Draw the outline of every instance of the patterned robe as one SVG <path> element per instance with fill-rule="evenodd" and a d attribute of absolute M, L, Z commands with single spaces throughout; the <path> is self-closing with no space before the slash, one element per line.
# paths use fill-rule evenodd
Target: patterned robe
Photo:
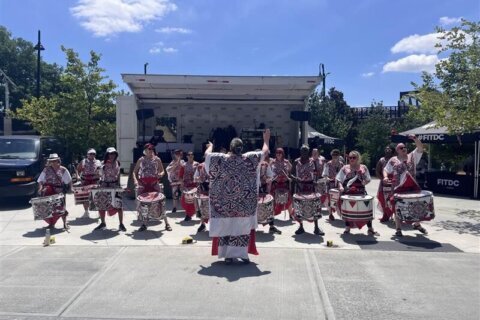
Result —
<path fill-rule="evenodd" d="M 189 191 L 196 187 L 194 180 L 194 174 L 197 167 L 199 163 L 194 161 L 193 163 L 185 162 L 180 169 L 179 175 L 183 182 L 184 189 L 182 193 L 181 199 L 181 203 L 182 207 L 185 211 L 186 215 L 192 217 L 195 213 L 195 206 L 194 201 L 190 202 L 187 202 L 186 199 L 185 191 Z"/>
<path fill-rule="evenodd" d="M 61 166 L 56 170 L 51 166 L 46 166 L 43 170 L 37 180 L 37 182 L 43 185 L 44 191 L 44 196 L 48 196 L 62 193 L 64 192 L 63 185 L 69 184 L 72 180 L 71 176 L 69 172 L 65 167 Z M 67 215 L 68 213 L 65 209 L 65 201 L 63 207 L 62 211 L 66 213 L 62 214 L 53 213 L 51 218 L 43 219 L 49 224 L 54 225 L 63 214 Z"/>
<path fill-rule="evenodd" d="M 87 158 L 82 160 L 82 170 L 81 175 L 82 185 L 86 186 L 87 185 L 97 184 L 99 178 L 98 175 L 98 170 L 99 170 L 101 166 L 101 162 L 100 161 L 96 159 L 90 160 Z"/>
<path fill-rule="evenodd" d="M 338 173 L 344 165 L 344 163 L 340 161 L 338 161 L 335 163 L 331 160 L 324 165 L 324 169 L 322 175 L 322 176 L 332 180 L 328 183 L 328 189 L 334 188 L 336 187 L 336 183 L 335 179 Z"/>
<path fill-rule="evenodd" d="M 390 192 L 386 193 L 384 192 L 384 188 L 386 187 L 385 183 L 382 178 L 380 181 L 377 193 L 378 204 L 377 207 L 378 210 L 383 213 L 383 217 L 379 220 L 385 221 L 388 220 L 391 216 L 392 214 L 391 209 L 387 206 L 386 205 L 386 200 L 389 196 Z M 385 157 L 383 157 L 378 161 L 377 166 L 379 165 L 381 167 L 382 173 L 383 175 L 383 170 L 385 167 L 388 161 Z M 391 175 L 389 175 L 390 180 L 391 179 Z"/>
<path fill-rule="evenodd" d="M 182 159 L 178 162 L 174 160 L 167 166 L 166 170 L 168 179 L 170 183 L 172 190 L 172 197 L 174 200 L 178 200 L 180 192 L 180 188 L 181 180 L 180 171 L 185 162 Z"/>
<path fill-rule="evenodd" d="M 297 193 L 314 193 L 314 186 L 313 182 L 315 181 L 315 165 L 314 160 L 310 158 L 304 163 L 301 162 L 301 158 L 295 159 L 295 169 L 296 175 L 299 180 L 297 183 Z"/>
<path fill-rule="evenodd" d="M 406 160 L 402 161 L 395 156 L 391 158 L 386 165 L 385 168 L 388 174 L 392 174 L 392 189 L 394 190 L 400 187 L 405 182 L 407 173 L 415 180 L 415 176 L 416 166 L 419 162 L 422 156 L 422 152 L 418 152 L 417 148 L 409 153 Z"/>
<path fill-rule="evenodd" d="M 365 195 L 366 193 L 364 184 L 370 183 L 371 179 L 368 169 L 364 164 L 360 164 L 360 168 L 354 171 L 348 163 L 347 165 L 343 166 L 337 175 L 336 179 L 339 183 L 343 185 L 344 189 L 344 194 L 357 195 Z M 364 221 L 350 222 L 350 227 L 357 227 L 360 229 L 369 221 L 364 219 Z M 357 177 L 353 183 L 347 188 L 348 182 L 355 178 Z M 342 205 L 342 200 L 340 200 L 338 206 L 340 209 Z"/>
<path fill-rule="evenodd" d="M 249 152 L 240 156 L 215 153 L 208 154 L 205 161 L 205 168 L 210 177 L 210 191 L 209 195 L 210 217 L 210 236 L 214 238 L 212 244 L 212 255 L 218 254 L 219 258 L 248 258 L 248 253 L 258 254 L 255 247 L 255 230 L 257 226 L 257 206 L 259 171 L 259 165 L 263 158 L 263 152 Z"/>
<path fill-rule="evenodd" d="M 285 209 L 289 208 L 292 203 L 292 195 L 290 191 L 288 176 L 291 172 L 292 166 L 288 160 L 285 159 L 281 161 L 275 160 L 271 163 L 271 165 L 273 176 L 273 181 L 272 186 L 271 193 L 274 198 L 274 210 L 275 216 L 279 214 Z"/>
<path fill-rule="evenodd" d="M 99 184 L 101 188 L 120 188 L 119 174 L 120 176 L 120 163 L 116 160 L 112 162 L 108 160 L 101 165 L 100 174 L 100 184 Z M 105 211 L 110 215 L 108 216 L 113 216 L 118 212 L 119 208 L 114 208 L 112 203 L 112 207 Z M 122 202 L 122 197 L 120 193 L 116 192 L 115 195 L 117 202 Z M 99 214 L 104 214 L 105 210 L 99 210 Z"/>
<path fill-rule="evenodd" d="M 152 192 L 156 191 L 160 193 L 161 189 L 158 179 L 158 173 L 160 165 L 161 160 L 156 156 L 149 158 L 144 156 L 139 159 L 139 167 L 138 174 L 139 180 L 138 193 L 140 194 L 146 192 Z"/>

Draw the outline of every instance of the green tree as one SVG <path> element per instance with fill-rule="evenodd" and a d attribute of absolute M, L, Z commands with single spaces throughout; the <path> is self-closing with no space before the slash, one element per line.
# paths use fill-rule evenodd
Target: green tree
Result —
<path fill-rule="evenodd" d="M 446 126 L 451 133 L 466 133 L 471 132 L 480 127 L 480 45 L 479 41 L 480 31 L 480 22 L 472 22 L 462 19 L 461 25 L 448 31 L 437 27 L 437 31 L 442 35 L 438 39 L 442 41 L 437 45 L 440 53 L 448 54 L 447 58 L 441 60 L 436 66 L 435 74 L 423 73 L 422 77 L 423 83 L 419 85 L 412 83 L 418 92 L 415 96 L 421 103 L 421 108 L 411 110 L 414 117 L 425 122 L 429 120 L 435 120 L 439 126 Z"/>
<path fill-rule="evenodd" d="M 383 155 L 385 146 L 390 143 L 390 134 L 392 126 L 391 121 L 388 120 L 387 112 L 381 102 L 373 102 L 366 118 L 358 124 L 358 133 L 357 137 L 358 145 L 362 154 L 368 154 L 372 164 L 375 164 Z"/>
<path fill-rule="evenodd" d="M 13 110 L 21 106 L 21 99 L 31 99 L 34 95 L 36 91 L 37 58 L 33 43 L 21 38 L 13 38 L 10 32 L 4 27 L 0 25 L 0 67 L 17 86 L 16 90 L 10 89 L 10 104 Z M 41 61 L 41 95 L 49 97 L 61 91 L 60 82 L 60 75 L 63 69 L 56 64 L 51 64 Z M 0 87 L 1 96 L 3 97 L 4 88 Z"/>
<path fill-rule="evenodd" d="M 353 114 L 349 106 L 345 100 L 342 92 L 337 90 L 333 87 L 328 92 L 328 93 L 323 100 L 318 92 L 314 92 L 309 98 L 308 105 L 311 112 L 311 118 L 310 125 L 317 131 L 330 136 L 343 139 L 348 143 L 353 123 Z"/>
<path fill-rule="evenodd" d="M 24 100 L 24 106 L 16 110 L 16 117 L 30 122 L 34 128 L 43 135 L 51 135 L 59 138 L 63 141 L 68 153 L 74 157 L 85 153 L 86 149 L 90 147 L 101 149 L 115 144 L 115 104 L 114 100 L 117 94 L 115 90 L 116 85 L 101 74 L 105 71 L 99 66 L 100 56 L 94 52 L 90 51 L 90 60 L 85 63 L 81 61 L 78 54 L 73 50 L 62 47 L 62 51 L 66 54 L 67 64 L 60 78 L 60 84 L 62 91 L 50 98 L 43 97 L 39 99 L 33 98 L 29 100 Z"/>

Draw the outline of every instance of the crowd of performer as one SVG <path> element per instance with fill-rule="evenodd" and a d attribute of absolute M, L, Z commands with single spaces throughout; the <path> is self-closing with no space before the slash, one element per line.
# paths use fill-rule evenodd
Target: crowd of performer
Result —
<path fill-rule="evenodd" d="M 349 234 L 352 228 L 367 226 L 367 234 L 374 237 L 380 234 L 373 228 L 373 196 L 367 194 L 365 187 L 371 180 L 368 168 L 362 162 L 361 154 L 357 151 L 350 151 L 344 161 L 339 150 L 335 149 L 330 152 L 331 160 L 327 161 L 317 149 L 310 150 L 306 144 L 300 148 L 300 157 L 291 163 L 285 156 L 283 148 L 274 149 L 274 158 L 269 157 L 270 130 L 266 129 L 263 135 L 264 143 L 261 150 L 243 153 L 243 141 L 237 138 L 232 139 L 229 152 L 213 152 L 213 143 L 208 143 L 202 163 L 195 162 L 193 150 L 187 152 L 185 162 L 182 150 L 175 150 L 170 164 L 164 169 L 161 159 L 155 154 L 155 146 L 149 143 L 144 146 L 144 155 L 136 162 L 132 175 L 137 206 L 136 210 L 140 226 L 138 232 L 146 231 L 150 220 L 164 221 L 166 231 L 172 231 L 166 213 L 165 191 L 161 182 L 166 173 L 171 190 L 173 205 L 171 212 L 175 213 L 179 204 L 185 213 L 183 221 L 187 222 L 196 217 L 201 220 L 197 233 L 207 231 L 207 222 L 212 240 L 212 254 L 224 258 L 228 265 L 237 257 L 245 263 L 249 262 L 248 254 L 258 254 L 255 245 L 255 231 L 259 225 L 268 225 L 270 234 L 282 234 L 275 224 L 275 217 L 283 212 L 299 225 L 294 236 L 299 236 L 305 232 L 304 221 L 313 223 L 313 234 L 322 236 L 326 235 L 319 223 L 323 211 L 327 212 L 330 221 L 336 220 L 335 214 L 345 222 L 344 234 Z M 417 137 L 410 136 L 417 147 L 409 154 L 404 143 L 385 147 L 385 156 L 378 161 L 375 174 L 380 180 L 378 192 L 378 210 L 382 213 L 381 222 L 395 221 L 397 238 L 402 236 L 402 223 L 412 223 L 415 230 L 427 234 L 420 221 L 433 219 L 433 198 L 424 200 L 419 204 L 404 204 L 412 199 L 429 197 L 428 192 L 422 191 L 415 179 L 415 168 L 423 153 L 423 145 Z M 76 204 L 82 204 L 84 211 L 82 218 L 90 218 L 90 210 L 98 211 L 100 222 L 93 232 L 106 228 L 105 216 L 119 215 L 119 231 L 127 232 L 123 220 L 122 189 L 120 185 L 120 165 L 116 148 L 110 147 L 105 152 L 103 161 L 96 160 L 96 150 L 89 149 L 84 160 L 76 168 L 80 180 L 74 189 Z M 68 170 L 61 165 L 61 160 L 57 154 L 51 154 L 47 160 L 47 165 L 38 179 L 40 197 L 47 197 L 54 206 L 42 214 L 40 205 L 33 209 L 37 219 L 43 218 L 51 229 L 61 217 L 65 229 L 69 228 L 66 218 L 68 214 L 63 196 L 72 186 L 72 178 Z"/>

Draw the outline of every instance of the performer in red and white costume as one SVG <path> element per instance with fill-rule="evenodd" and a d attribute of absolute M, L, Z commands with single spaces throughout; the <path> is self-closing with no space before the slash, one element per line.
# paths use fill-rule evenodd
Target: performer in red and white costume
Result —
<path fill-rule="evenodd" d="M 351 151 L 348 156 L 349 163 L 341 168 L 336 177 L 338 188 L 341 194 L 354 195 L 366 195 L 365 185 L 369 183 L 371 179 L 368 169 L 365 165 L 361 164 L 361 156 L 359 152 L 355 151 Z M 364 222 L 356 222 L 354 223 L 346 221 L 344 234 L 350 233 L 351 227 L 357 227 L 360 229 L 366 224 L 368 228 L 368 234 L 377 236 L 379 235 L 373 228 L 372 221 Z"/>
<path fill-rule="evenodd" d="M 43 196 L 48 196 L 63 193 L 71 188 L 72 177 L 66 167 L 61 166 L 61 160 L 58 154 L 54 153 L 49 155 L 46 166 L 41 173 L 37 181 L 39 185 L 39 189 L 38 193 Z M 52 214 L 52 217 L 43 220 L 48 223 L 48 228 L 53 228 L 60 217 L 62 218 L 65 231 L 69 229 L 66 219 L 68 212 L 66 209 L 64 214 Z"/>
<path fill-rule="evenodd" d="M 260 181 L 259 194 L 270 194 L 272 189 L 272 183 L 274 175 L 272 169 L 271 163 L 272 163 L 271 159 L 267 157 L 265 160 L 260 163 Z M 269 233 L 281 234 L 281 232 L 277 227 L 276 229 L 273 218 L 269 223 Z"/>
<path fill-rule="evenodd" d="M 384 214 L 380 220 L 382 222 L 386 222 L 392 217 L 392 212 L 390 206 L 386 206 L 386 200 L 390 193 L 386 194 L 384 192 L 384 188 L 387 183 L 385 182 L 383 180 L 383 170 L 390 159 L 392 157 L 395 155 L 395 151 L 392 146 L 388 145 L 385 149 L 385 155 L 377 162 L 376 169 L 376 175 L 380 180 L 379 187 L 377 193 L 378 204 L 377 209 Z M 391 181 L 387 184 L 391 186 Z M 392 175 L 389 175 L 390 180 Z"/>
<path fill-rule="evenodd" d="M 135 186 L 136 186 L 138 195 L 149 192 L 161 192 L 162 190 L 159 181 L 161 180 L 165 173 L 161 159 L 155 154 L 155 145 L 148 143 L 144 147 L 144 156 L 137 160 L 133 174 Z M 139 211 L 138 216 L 140 221 L 142 221 L 142 226 L 137 230 L 140 232 L 144 231 L 148 228 L 144 220 L 140 219 L 141 215 Z M 166 215 L 164 219 L 165 225 L 165 229 L 168 231 L 172 231 L 172 229 L 168 222 Z"/>
<path fill-rule="evenodd" d="M 326 160 L 323 156 L 321 156 L 319 151 L 317 148 L 313 148 L 312 151 L 312 158 L 314 162 L 315 166 L 315 181 L 316 181 L 322 178 L 323 173 Z M 327 192 L 326 194 L 324 190 L 321 194 L 321 200 L 322 204 L 324 204 L 327 197 Z"/>
<path fill-rule="evenodd" d="M 92 148 L 87 151 L 87 158 L 84 159 L 78 164 L 77 169 L 78 174 L 80 175 L 82 186 L 94 185 L 98 185 L 99 175 L 99 170 L 101 166 L 101 162 L 95 158 L 96 156 L 96 150 Z M 88 207 L 89 205 L 88 202 L 83 204 L 84 210 L 84 214 L 81 218 L 89 218 L 89 214 Z"/>
<path fill-rule="evenodd" d="M 185 162 L 182 158 L 183 154 L 182 150 L 178 149 L 174 151 L 174 158 L 166 168 L 167 176 L 171 186 L 173 203 L 172 213 L 175 213 L 177 209 L 177 202 L 180 197 L 182 185 L 182 180 L 180 176 L 180 171 Z"/>
<path fill-rule="evenodd" d="M 303 145 L 300 149 L 300 158 L 295 159 L 294 165 L 296 184 L 296 193 L 310 194 L 315 192 L 314 184 L 315 180 L 315 164 L 312 158 L 309 157 L 309 148 L 307 145 Z M 323 230 L 319 227 L 318 223 L 318 219 L 314 219 L 314 234 L 323 236 L 325 234 Z M 305 232 L 302 221 L 297 217 L 296 219 L 299 224 L 299 228 L 294 233 L 298 235 Z"/>
<path fill-rule="evenodd" d="M 102 188 L 120 188 L 120 162 L 116 159 L 118 159 L 118 153 L 114 147 L 108 147 L 105 153 L 104 160 L 100 168 L 100 181 L 99 186 Z M 123 208 L 111 208 L 107 210 L 99 210 L 99 214 L 101 222 L 93 231 L 100 230 L 106 228 L 106 222 L 105 218 L 106 214 L 112 216 L 118 213 L 119 223 L 119 230 L 125 232 L 127 231 L 123 223 Z"/>
<path fill-rule="evenodd" d="M 424 148 L 422 142 L 414 135 L 409 135 L 408 137 L 414 140 L 416 147 L 412 152 L 408 153 L 406 146 L 402 143 L 399 143 L 396 147 L 397 156 L 392 157 L 388 162 L 383 171 L 383 177 L 385 182 L 389 181 L 389 175 L 392 175 L 392 195 L 388 202 L 391 206 L 393 212 L 395 212 L 395 208 L 393 198 L 393 193 L 401 193 L 415 191 L 420 191 L 421 189 L 415 179 L 416 173 L 416 166 L 419 162 L 422 156 Z M 399 237 L 403 236 L 401 226 L 402 221 L 395 214 L 396 231 L 395 235 Z M 428 234 L 427 230 L 418 222 L 413 223 L 413 228 L 424 234 Z"/>
<path fill-rule="evenodd" d="M 181 166 L 179 174 L 180 178 L 182 182 L 183 190 L 181 197 L 181 203 L 182 207 L 185 211 L 186 215 L 185 216 L 184 221 L 190 221 L 195 213 L 195 207 L 194 202 L 188 203 L 185 198 L 185 191 L 189 191 L 197 186 L 194 181 L 194 177 L 195 171 L 198 165 L 198 162 L 194 161 L 194 155 L 192 151 L 188 151 L 187 154 L 187 161 Z"/>
<path fill-rule="evenodd" d="M 337 149 L 333 149 L 330 154 L 332 159 L 325 164 L 322 176 L 328 180 L 327 187 L 327 194 L 330 189 L 335 188 L 337 183 L 335 178 L 340 171 L 344 164 L 340 159 L 340 151 Z M 331 221 L 335 220 L 333 213 L 329 206 L 329 218 Z M 327 200 L 330 201 L 330 199 Z"/>
<path fill-rule="evenodd" d="M 220 258 L 225 258 L 226 264 L 231 264 L 233 259 L 240 258 L 246 264 L 250 262 L 248 253 L 258 254 L 255 244 L 255 231 L 257 227 L 257 212 L 259 181 L 259 166 L 261 162 L 268 153 L 268 145 L 270 137 L 270 130 L 266 129 L 263 135 L 264 141 L 262 151 L 242 154 L 243 144 L 242 140 L 238 138 L 233 139 L 230 144 L 230 154 L 212 153 L 214 144 L 210 143 L 205 153 L 205 168 L 210 178 L 209 204 L 210 208 L 210 235 L 213 239 L 212 244 L 212 255 L 216 255 Z"/>
<path fill-rule="evenodd" d="M 271 163 L 271 167 L 273 175 L 272 182 L 271 193 L 274 198 L 274 214 L 276 215 L 280 214 L 283 210 L 287 209 L 291 217 L 293 217 L 292 200 L 292 195 L 290 189 L 290 175 L 292 170 L 292 166 L 290 162 L 285 158 L 285 154 L 283 148 L 276 148 L 275 159 Z M 285 192 L 288 198 L 281 201 L 286 203 L 279 203 L 278 194 L 276 196 L 276 190 L 281 190 L 284 198 L 285 196 Z"/>
<path fill-rule="evenodd" d="M 197 193 L 203 195 L 209 195 L 209 177 L 205 169 L 205 164 L 201 162 L 196 168 L 194 175 L 194 182 L 196 183 L 197 187 Z M 198 229 L 197 228 L 197 232 L 202 232 L 206 230 L 206 223 L 208 223 L 208 219 L 204 219 L 202 216 L 201 221 L 201 223 Z M 200 209 L 200 205 L 201 204 L 197 203 L 197 213 L 198 217 L 201 217 Z"/>

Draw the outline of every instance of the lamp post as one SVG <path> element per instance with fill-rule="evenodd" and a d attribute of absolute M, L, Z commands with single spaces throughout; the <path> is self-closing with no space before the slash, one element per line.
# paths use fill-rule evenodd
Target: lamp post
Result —
<path fill-rule="evenodd" d="M 41 51 L 45 49 L 41 43 L 41 33 L 39 29 L 38 32 L 38 42 L 34 48 L 36 51 L 37 49 L 37 66 L 36 85 L 36 94 L 37 100 L 40 96 L 40 72 L 41 66 L 40 62 L 41 56 Z"/>
<path fill-rule="evenodd" d="M 147 72 L 147 67 L 149 63 L 148 62 L 144 64 L 144 73 L 146 76 Z"/>

